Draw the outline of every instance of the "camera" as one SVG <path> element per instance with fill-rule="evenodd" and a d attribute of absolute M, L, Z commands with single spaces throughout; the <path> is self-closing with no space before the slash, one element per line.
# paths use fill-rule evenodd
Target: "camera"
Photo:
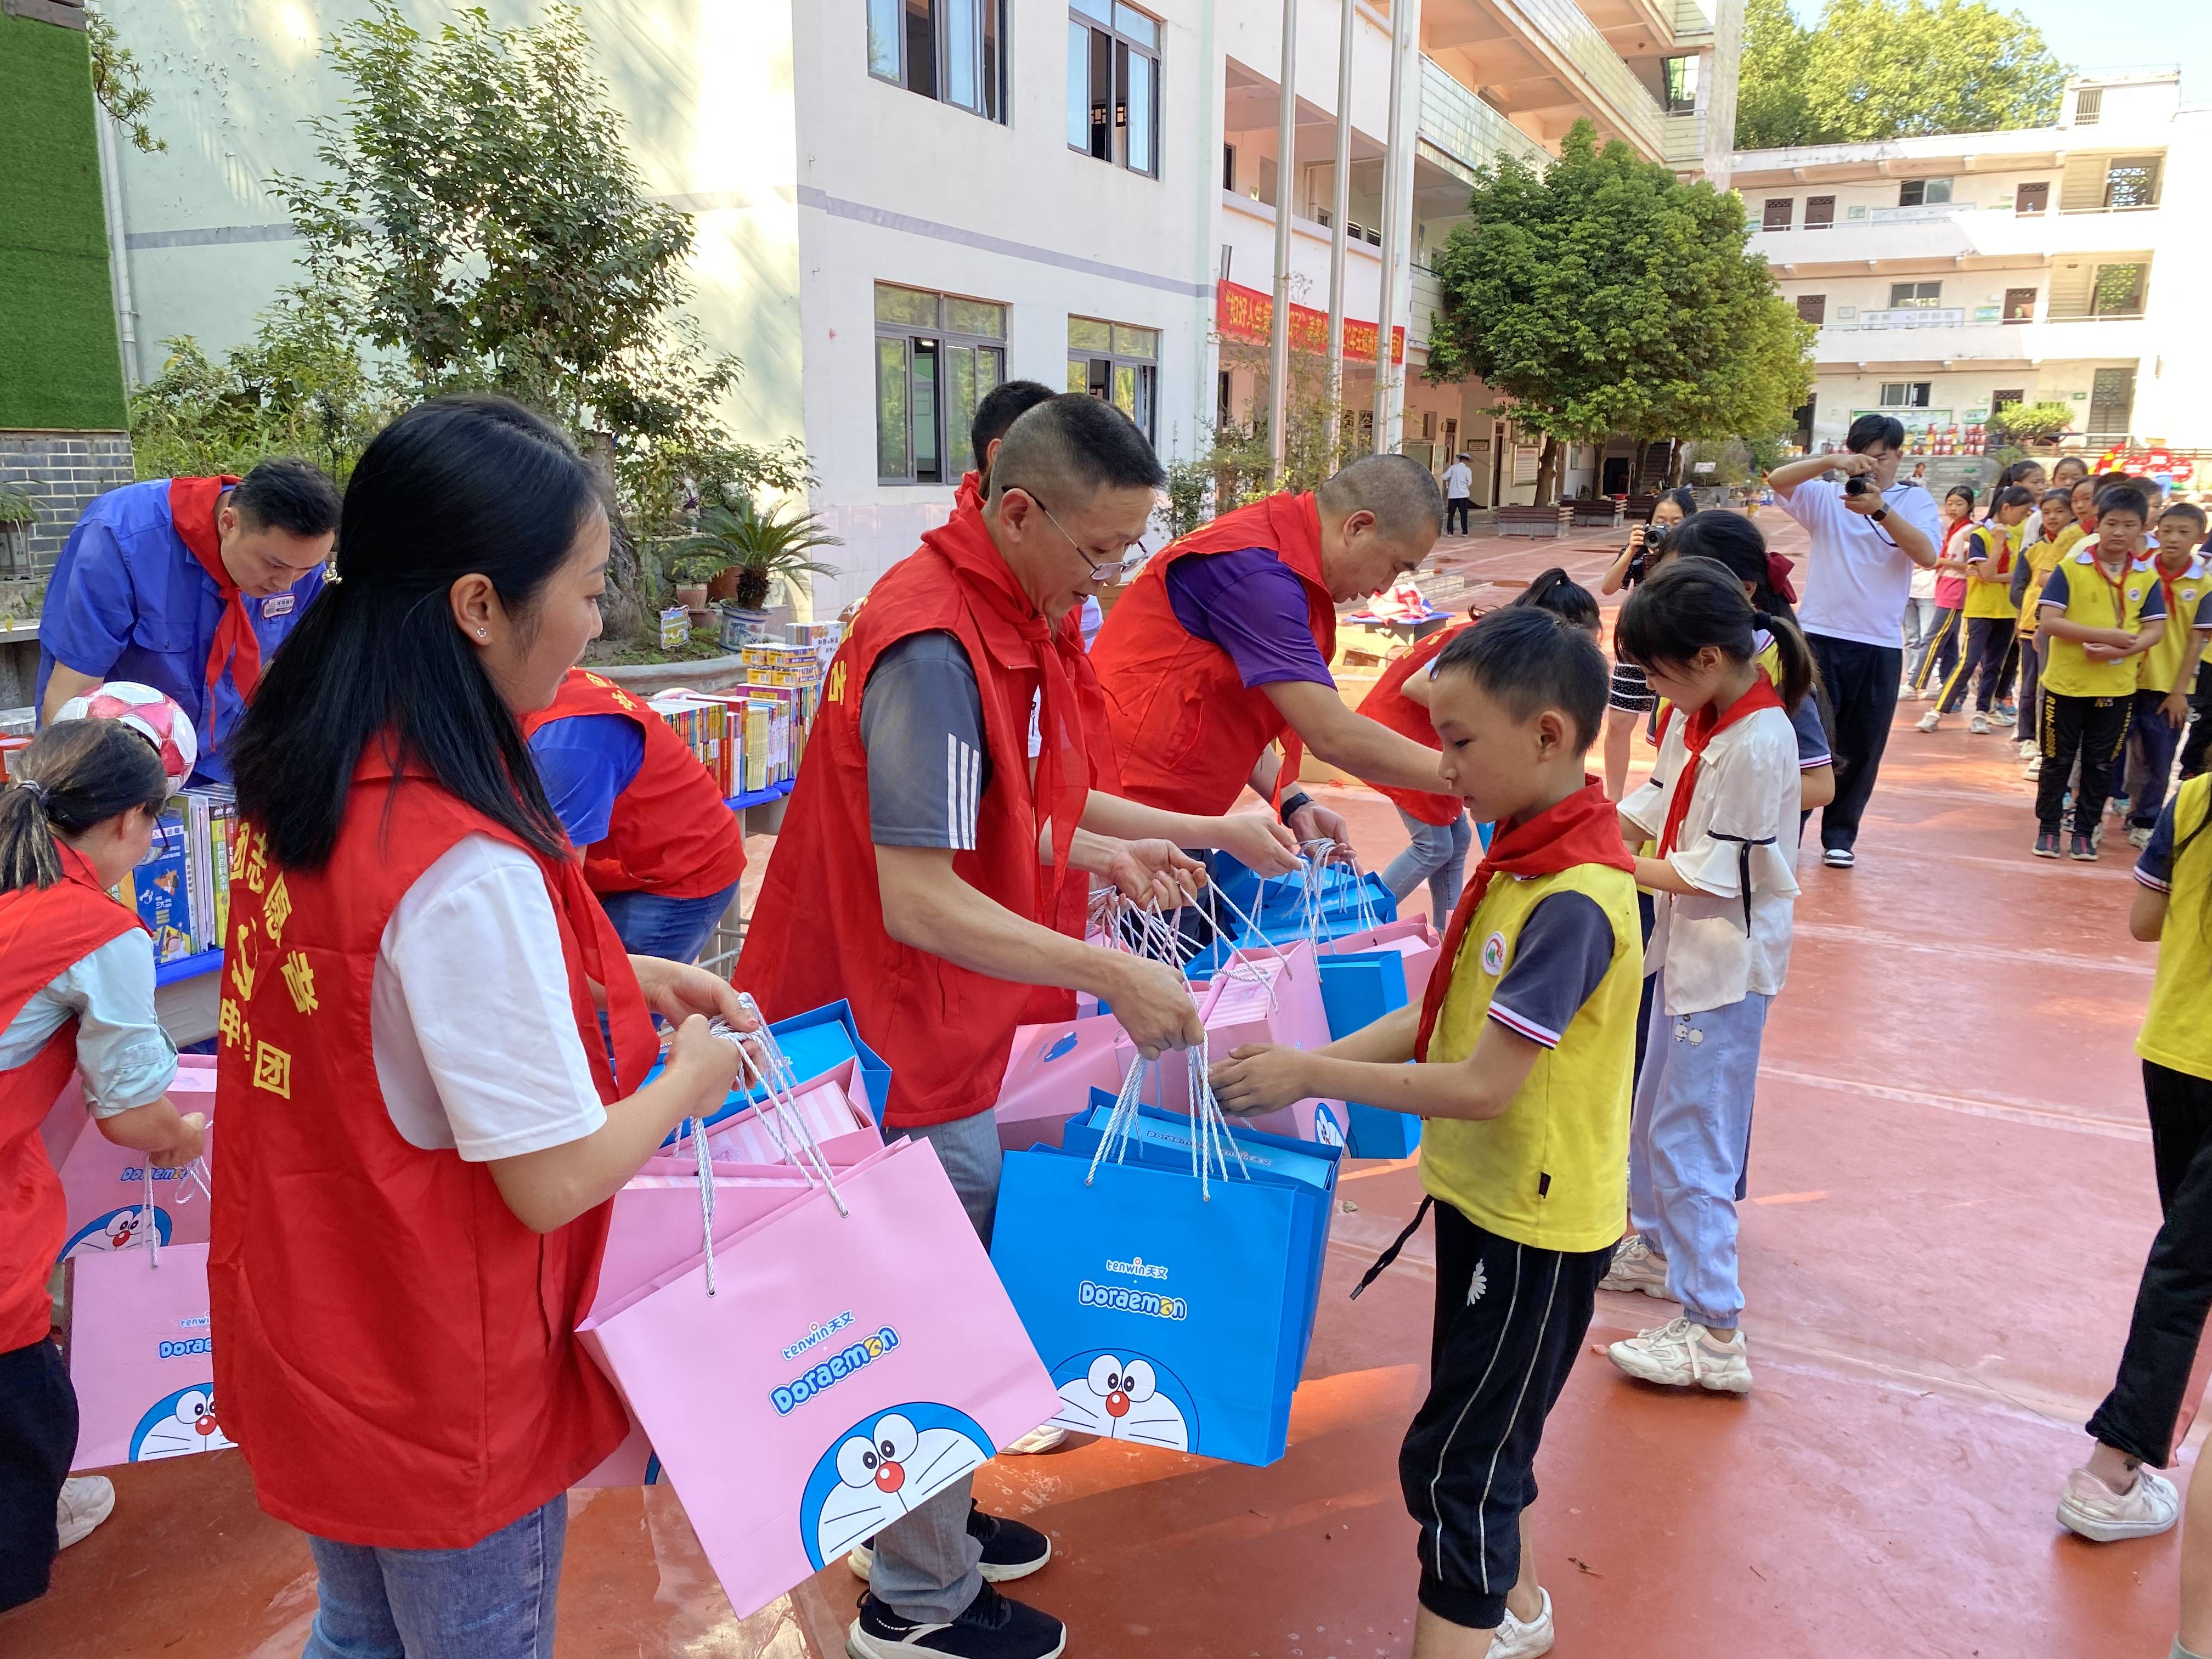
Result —
<path fill-rule="evenodd" d="M 1678 526 L 1654 521 L 1644 526 L 1643 547 L 1644 556 L 1648 560 L 1665 551 L 1674 532 Z"/>
<path fill-rule="evenodd" d="M 1846 478 L 1843 492 L 1850 497 L 1880 493 L 1880 487 L 1870 475 L 1853 475 Z"/>

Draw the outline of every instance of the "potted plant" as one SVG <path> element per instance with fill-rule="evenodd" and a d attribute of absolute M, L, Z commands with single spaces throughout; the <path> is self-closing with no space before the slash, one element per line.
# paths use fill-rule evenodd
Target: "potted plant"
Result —
<path fill-rule="evenodd" d="M 708 606 L 708 591 L 710 580 L 728 561 L 705 551 L 686 550 L 686 543 L 678 541 L 663 557 L 662 569 L 677 604 L 694 611 L 704 611 Z"/>
<path fill-rule="evenodd" d="M 0 489 L 0 579 L 27 577 L 33 573 L 28 539 L 29 527 L 38 521 L 38 503 L 24 491 L 9 489 Z"/>
<path fill-rule="evenodd" d="M 814 574 L 836 575 L 836 568 L 812 561 L 805 556 L 817 548 L 842 544 L 841 539 L 823 532 L 816 515 L 796 506 L 774 507 L 763 514 L 750 496 L 739 496 L 727 503 L 706 506 L 699 514 L 697 532 L 674 544 L 679 561 L 690 568 L 732 572 L 731 605 L 758 638 L 766 623 L 766 605 L 772 580 Z"/>

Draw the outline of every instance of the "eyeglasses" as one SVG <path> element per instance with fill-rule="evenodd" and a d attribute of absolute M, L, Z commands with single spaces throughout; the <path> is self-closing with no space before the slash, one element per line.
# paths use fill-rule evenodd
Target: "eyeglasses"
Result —
<path fill-rule="evenodd" d="M 1127 543 L 1122 557 L 1117 561 L 1099 562 L 1060 525 L 1048 506 L 1030 490 L 1020 486 L 1000 485 L 1001 493 L 1018 489 L 1033 502 L 1085 563 L 1092 581 L 1103 586 L 1115 586 L 1126 582 L 1149 556 L 1140 542 Z"/>

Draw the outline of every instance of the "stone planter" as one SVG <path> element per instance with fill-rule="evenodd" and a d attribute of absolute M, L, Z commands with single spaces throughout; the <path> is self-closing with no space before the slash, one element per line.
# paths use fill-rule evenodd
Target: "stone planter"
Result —
<path fill-rule="evenodd" d="M 703 611 L 707 605 L 708 586 L 703 583 L 682 583 L 672 586 L 673 602 L 696 613 Z"/>
<path fill-rule="evenodd" d="M 642 697 L 679 687 L 702 690 L 723 690 L 744 679 L 748 670 L 736 654 L 714 658 L 655 664 L 592 665 L 592 672 Z"/>
<path fill-rule="evenodd" d="M 708 599 L 711 605 L 735 599 L 738 583 L 738 571 L 735 566 L 726 568 L 714 575 L 707 585 Z"/>
<path fill-rule="evenodd" d="M 1574 528 L 1616 528 L 1622 523 L 1623 509 L 1620 502 L 1611 498 L 1600 498 L 1595 500 L 1577 500 L 1565 503 L 1571 510 L 1571 524 Z"/>
<path fill-rule="evenodd" d="M 1572 526 L 1573 510 L 1564 503 L 1547 507 L 1530 506 L 1502 506 L 1496 510 L 1496 530 L 1500 537 L 1526 537 L 1538 538 L 1556 538 L 1566 534 Z"/>

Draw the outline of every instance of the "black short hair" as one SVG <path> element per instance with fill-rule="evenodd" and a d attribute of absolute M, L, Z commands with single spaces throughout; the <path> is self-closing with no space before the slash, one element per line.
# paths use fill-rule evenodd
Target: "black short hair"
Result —
<path fill-rule="evenodd" d="M 319 468 L 301 459 L 278 458 L 258 462 L 230 492 L 230 502 L 250 530 L 276 529 L 295 537 L 309 538 L 335 532 L 340 521 L 341 498 L 336 485 Z"/>
<path fill-rule="evenodd" d="M 1019 416 L 1006 429 L 991 482 L 994 502 L 1012 477 L 1013 486 L 1033 491 L 1056 512 L 1060 508 L 1054 497 L 1089 499 L 1101 488 L 1160 488 L 1166 477 L 1147 438 L 1124 413 L 1109 402 L 1085 393 L 1068 392 L 1052 396 Z"/>
<path fill-rule="evenodd" d="M 1573 725 L 1577 753 L 1586 753 L 1600 732 L 1609 691 L 1610 672 L 1602 653 L 1588 633 L 1553 611 L 1534 605 L 1516 604 L 1487 614 L 1450 641 L 1438 655 L 1431 673 L 1462 672 L 1523 722 L 1533 720 L 1547 707 L 1560 709 Z"/>
<path fill-rule="evenodd" d="M 1663 491 L 1654 498 L 1652 509 L 1645 522 L 1656 522 L 1656 507 L 1662 503 L 1671 501 L 1680 509 L 1686 520 L 1700 511 L 1693 491 L 1686 487 L 1676 487 Z"/>
<path fill-rule="evenodd" d="M 2175 501 L 2166 506 L 2159 515 L 2161 523 L 2167 518 L 2179 517 L 2186 520 L 2193 526 L 2197 536 L 2201 538 L 2207 533 L 2208 520 L 2204 510 L 2192 502 Z"/>
<path fill-rule="evenodd" d="M 2041 498 L 2041 505 L 2046 507 L 2055 503 L 2062 503 L 2070 509 L 2071 504 L 2071 487 L 2052 489 L 2046 490 Z"/>
<path fill-rule="evenodd" d="M 2144 492 L 2131 483 L 2111 485 L 2100 490 L 2095 497 L 2095 507 L 2100 519 L 2115 512 L 2133 512 L 2138 519 L 2147 523 L 2149 520 L 2149 502 Z"/>
<path fill-rule="evenodd" d="M 1861 453 L 1877 443 L 1885 444 L 1893 450 L 1902 448 L 1906 434 L 1901 421 L 1894 416 L 1868 412 L 1855 418 L 1846 432 L 1845 448 L 1853 453 Z"/>
<path fill-rule="evenodd" d="M 2027 486 L 2015 483 L 2001 487 L 1993 495 L 1989 511 L 1992 516 L 2000 509 L 2009 507 L 2022 506 L 2033 507 L 2036 499 L 2033 491 Z"/>
<path fill-rule="evenodd" d="M 1003 383 L 992 390 L 978 403 L 971 426 L 971 446 L 977 467 L 985 467 L 989 443 L 1003 437 L 1015 420 L 1032 408 L 1057 395 L 1050 386 L 1032 380 L 1018 380 Z"/>

